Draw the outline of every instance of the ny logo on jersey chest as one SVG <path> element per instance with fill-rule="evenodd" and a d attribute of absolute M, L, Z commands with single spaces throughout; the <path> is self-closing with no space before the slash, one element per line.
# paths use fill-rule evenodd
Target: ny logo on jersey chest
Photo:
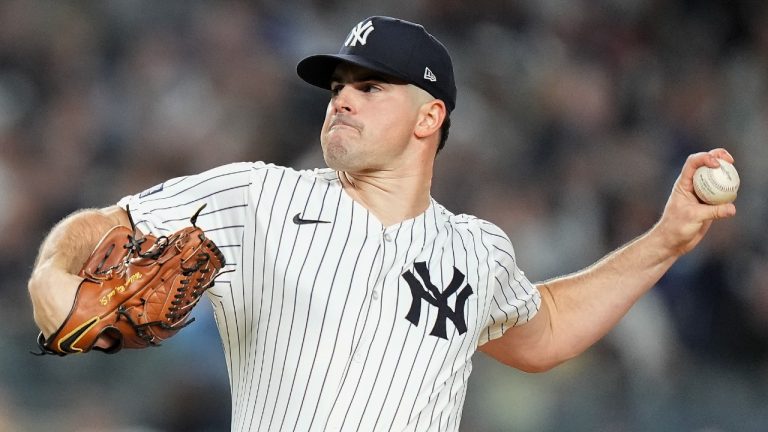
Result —
<path fill-rule="evenodd" d="M 447 339 L 446 326 L 446 321 L 450 320 L 460 334 L 464 334 L 467 329 L 464 313 L 464 306 L 468 297 L 474 292 L 469 284 L 464 285 L 465 275 L 453 266 L 453 277 L 448 286 L 441 292 L 431 281 L 430 274 L 425 262 L 415 262 L 414 267 L 422 282 L 421 283 L 410 270 L 401 275 L 409 285 L 412 296 L 412 302 L 408 313 L 405 318 L 415 326 L 419 325 L 421 309 L 421 301 L 423 300 L 429 305 L 436 307 L 438 312 L 436 320 L 430 334 L 443 339 Z M 456 297 L 455 308 L 451 309 L 448 303 L 448 298 L 461 289 Z"/>

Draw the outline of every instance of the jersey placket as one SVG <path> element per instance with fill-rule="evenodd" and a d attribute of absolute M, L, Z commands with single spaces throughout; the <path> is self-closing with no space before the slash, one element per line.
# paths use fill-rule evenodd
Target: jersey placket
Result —
<path fill-rule="evenodd" d="M 376 278 L 366 287 L 367 294 L 362 306 L 366 310 L 361 315 L 358 325 L 361 329 L 359 338 L 352 353 L 337 402 L 326 426 L 326 430 L 354 430 L 360 421 L 367 398 L 361 396 L 374 385 L 375 365 L 381 355 L 375 354 L 383 348 L 374 346 L 377 342 L 376 335 L 378 329 L 389 328 L 394 324 L 388 319 L 382 323 L 382 317 L 393 315 L 383 311 L 387 293 L 384 285 L 399 277 L 392 272 L 401 268 L 396 251 L 396 245 L 398 226 L 383 228 L 380 224 L 378 230 L 380 234 L 370 240 L 376 242 L 379 252 L 374 262 Z M 378 408 L 368 407 L 369 410 Z"/>
<path fill-rule="evenodd" d="M 374 283 L 368 289 L 365 305 L 370 311 L 365 321 L 360 340 L 354 353 L 352 359 L 353 363 L 362 363 L 365 359 L 366 355 L 370 350 L 370 345 L 381 311 L 380 298 L 384 288 L 384 283 L 391 275 L 393 265 L 396 258 L 395 251 L 395 242 L 398 226 L 382 228 L 378 240 L 381 253 L 381 263 L 382 269 Z"/>

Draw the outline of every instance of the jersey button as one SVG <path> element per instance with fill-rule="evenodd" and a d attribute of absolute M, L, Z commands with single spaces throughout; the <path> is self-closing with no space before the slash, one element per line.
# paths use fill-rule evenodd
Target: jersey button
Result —
<path fill-rule="evenodd" d="M 374 301 L 378 300 L 379 296 L 378 291 L 373 291 L 371 295 L 371 297 Z"/>
<path fill-rule="evenodd" d="M 384 236 L 384 240 L 388 242 L 390 242 L 392 241 L 392 237 L 390 233 L 385 233 Z"/>

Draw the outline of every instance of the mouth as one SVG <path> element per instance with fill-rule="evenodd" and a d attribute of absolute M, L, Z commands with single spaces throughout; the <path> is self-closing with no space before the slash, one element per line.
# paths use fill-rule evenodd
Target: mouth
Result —
<path fill-rule="evenodd" d="M 355 122 L 350 121 L 350 120 L 338 117 L 335 117 L 331 122 L 328 129 L 329 131 L 337 129 L 348 128 L 358 131 L 360 130 L 360 126 Z"/>

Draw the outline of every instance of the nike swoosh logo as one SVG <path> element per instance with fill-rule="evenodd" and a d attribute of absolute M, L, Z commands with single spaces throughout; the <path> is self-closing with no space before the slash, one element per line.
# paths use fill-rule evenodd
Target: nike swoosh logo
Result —
<path fill-rule="evenodd" d="M 292 218 L 293 223 L 297 224 L 298 225 L 313 224 L 324 223 L 330 223 L 330 221 L 317 220 L 309 219 L 304 219 L 300 217 L 300 213 L 298 213 Z"/>
<path fill-rule="evenodd" d="M 78 353 L 83 351 L 83 349 L 74 345 L 78 343 L 83 336 L 100 321 L 100 317 L 96 316 L 81 324 L 59 341 L 59 349 L 64 352 L 71 353 Z"/>

